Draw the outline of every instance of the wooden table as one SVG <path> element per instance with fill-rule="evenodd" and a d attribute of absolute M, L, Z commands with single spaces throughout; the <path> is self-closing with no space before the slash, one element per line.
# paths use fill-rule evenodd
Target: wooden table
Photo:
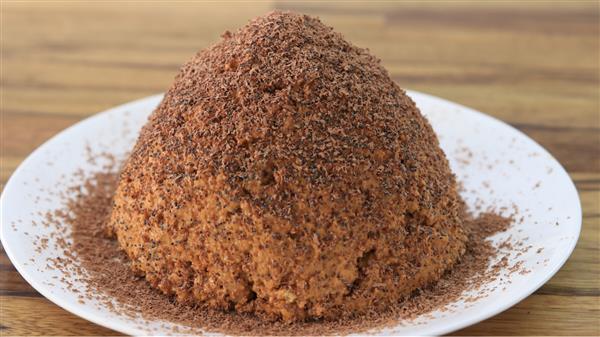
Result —
<path fill-rule="evenodd" d="M 179 66 L 196 51 L 215 42 L 223 31 L 238 27 L 251 18 L 274 8 L 290 9 L 317 15 L 357 45 L 370 48 L 379 57 L 400 86 L 429 93 L 462 103 L 495 116 L 525 132 L 549 150 L 566 168 L 577 185 L 583 205 L 583 232 L 573 256 L 555 277 L 533 295 L 496 317 L 458 332 L 462 335 L 548 335 L 599 335 L 600 289 L 599 283 L 600 189 L 599 2 L 497 3 L 447 2 L 442 4 L 386 3 L 250 3 L 227 4 L 190 2 L 164 3 L 100 2 L 76 3 L 64 1 L 16 3 L 3 1 L 1 11 L 2 20 L 1 179 L 3 184 L 22 160 L 35 148 L 57 132 L 82 119 L 112 106 L 163 91 L 168 87 Z M 53 335 L 110 335 L 115 333 L 73 316 L 42 297 L 21 278 L 2 251 L 0 257 L 0 334 Z"/>

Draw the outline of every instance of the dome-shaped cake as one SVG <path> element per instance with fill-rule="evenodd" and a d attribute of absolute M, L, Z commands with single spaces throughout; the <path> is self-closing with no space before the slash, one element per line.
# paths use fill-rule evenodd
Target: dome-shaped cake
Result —
<path fill-rule="evenodd" d="M 434 132 L 410 98 L 391 79 L 378 60 L 366 50 L 355 47 L 317 19 L 290 13 L 274 12 L 256 19 L 234 34 L 227 32 L 219 43 L 197 55 L 183 67 L 159 107 L 153 112 L 121 174 L 109 227 L 132 262 L 132 267 L 155 287 L 183 302 L 202 303 L 210 307 L 249 312 L 286 321 L 355 315 L 399 301 L 418 289 L 433 283 L 459 260 L 465 249 L 466 236 L 460 218 L 461 204 L 454 177 Z"/>

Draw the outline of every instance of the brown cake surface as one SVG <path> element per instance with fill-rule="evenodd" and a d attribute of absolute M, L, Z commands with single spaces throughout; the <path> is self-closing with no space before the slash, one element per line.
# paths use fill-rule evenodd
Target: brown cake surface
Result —
<path fill-rule="evenodd" d="M 432 129 L 410 98 L 391 79 L 378 60 L 366 50 L 355 47 L 317 19 L 292 13 L 274 12 L 254 20 L 234 34 L 226 32 L 219 43 L 199 53 L 184 65 L 161 104 L 152 114 L 122 172 L 109 227 L 132 262 L 132 268 L 159 289 L 183 302 L 202 302 L 216 308 L 256 313 L 270 319 L 297 320 L 355 315 L 399 301 L 418 289 L 433 283 L 462 256 L 466 239 L 460 215 L 462 204 L 456 189 L 456 182 Z"/>

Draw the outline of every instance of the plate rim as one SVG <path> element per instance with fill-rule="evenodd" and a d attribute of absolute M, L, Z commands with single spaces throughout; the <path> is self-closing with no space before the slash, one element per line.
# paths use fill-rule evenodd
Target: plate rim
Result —
<path fill-rule="evenodd" d="M 42 152 L 54 142 L 65 134 L 104 115 L 116 110 L 126 110 L 134 106 L 156 100 L 158 105 L 164 93 L 148 96 L 124 103 L 102 111 L 81 120 L 57 133 L 35 149 L 26 157 L 12 173 L 4 186 L 0 199 L 0 211 L 2 215 L 0 219 L 0 239 L 5 252 L 12 264 L 22 277 L 37 291 L 47 299 L 65 310 L 75 315 L 106 328 L 130 335 L 143 335 L 148 334 L 135 327 L 117 322 L 112 325 L 90 311 L 80 311 L 76 303 L 72 303 L 51 292 L 49 288 L 37 281 L 34 273 L 28 273 L 12 251 L 14 247 L 8 244 L 6 233 L 8 226 L 4 222 L 4 209 L 7 197 L 7 191 L 12 189 L 16 178 L 35 156 Z M 562 260 L 546 272 L 542 280 L 526 289 L 526 290 L 504 302 L 499 306 L 494 306 L 489 310 L 480 311 L 478 315 L 472 315 L 437 329 L 423 327 L 423 332 L 418 334 L 434 335 L 450 333 L 478 323 L 503 312 L 525 299 L 549 281 L 564 265 L 571 256 L 580 239 L 582 224 L 582 208 L 578 190 L 570 176 L 561 163 L 546 149 L 526 134 L 499 119 L 463 105 L 432 95 L 412 90 L 405 90 L 409 97 L 417 96 L 465 111 L 492 122 L 499 123 L 515 132 L 537 146 L 539 150 L 544 152 L 549 158 L 555 162 L 560 171 L 568 180 L 568 188 L 573 190 L 575 198 L 574 202 L 577 208 L 576 218 L 572 219 L 577 228 L 575 230 L 576 235 L 570 242 L 567 254 L 562 254 Z"/>

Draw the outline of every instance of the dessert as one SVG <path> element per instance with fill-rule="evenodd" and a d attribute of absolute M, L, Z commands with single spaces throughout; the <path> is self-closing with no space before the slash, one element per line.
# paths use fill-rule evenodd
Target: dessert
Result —
<path fill-rule="evenodd" d="M 292 13 L 274 12 L 254 20 L 234 34 L 227 32 L 219 43 L 200 52 L 184 65 L 167 94 L 144 128 L 133 151 L 122 170 L 107 228 L 130 259 L 132 270 L 145 277 L 152 286 L 184 303 L 201 303 L 212 308 L 252 313 L 268 319 L 290 321 L 358 315 L 400 302 L 416 290 L 432 285 L 458 262 L 466 250 L 463 203 L 458 194 L 456 182 L 432 128 L 406 93 L 395 84 L 377 59 L 366 50 L 355 47 L 317 19 Z"/>

